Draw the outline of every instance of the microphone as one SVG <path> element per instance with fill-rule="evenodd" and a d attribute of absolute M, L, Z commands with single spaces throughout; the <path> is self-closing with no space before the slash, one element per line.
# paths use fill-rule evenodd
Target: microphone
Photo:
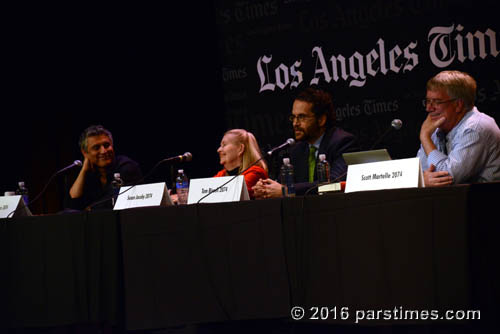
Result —
<path fill-rule="evenodd" d="M 127 189 L 122 191 L 118 193 L 117 197 L 128 191 L 132 189 L 153 174 L 157 167 L 166 162 L 190 162 L 192 159 L 192 154 L 189 152 L 185 152 L 184 154 L 164 159 L 160 161 L 143 177 L 127 187 Z M 113 200 L 114 196 L 108 197 L 97 201 L 90 204 L 86 209 L 88 211 L 92 210 L 95 206 L 111 200 Z"/>
<path fill-rule="evenodd" d="M 197 203 L 199 204 L 201 201 L 213 193 L 217 192 L 218 190 L 227 184 L 231 182 L 237 177 L 241 175 L 250 168 L 258 163 L 263 159 L 264 159 L 264 155 L 255 161 L 245 169 L 235 175 L 230 179 L 226 182 L 215 189 L 211 191 L 209 191 L 206 195 L 199 199 Z M 291 140 L 294 144 L 295 142 L 296 141 L 291 138 L 287 140 L 287 142 Z M 281 146 L 288 144 L 286 143 Z"/>
<path fill-rule="evenodd" d="M 26 204 L 26 207 L 37 201 L 46 190 L 53 178 L 62 173 L 76 166 L 82 166 L 82 162 L 80 160 L 76 160 L 71 164 L 61 169 L 56 172 L 50 177 L 48 182 L 47 182 L 42 190 L 33 200 Z M 9 213 L 10 214 L 6 217 L 9 217 L 19 210 L 17 209 Z"/>
<path fill-rule="evenodd" d="M 391 130 L 391 129 L 400 130 L 402 127 L 403 126 L 403 122 L 399 119 L 394 119 L 393 121 L 392 119 L 391 125 L 378 139 L 370 148 L 369 150 L 371 150 L 375 148 L 381 141 Z"/>
<path fill-rule="evenodd" d="M 401 120 L 399 119 L 395 119 L 391 122 L 391 126 L 395 129 L 397 130 L 401 129 L 401 128 L 403 124 Z"/>
<path fill-rule="evenodd" d="M 81 161 L 79 160 L 75 160 L 72 164 L 60 170 L 55 174 L 57 174 L 61 173 L 76 166 L 81 166 L 83 165 Z"/>
<path fill-rule="evenodd" d="M 388 134 L 391 129 L 399 130 L 403 127 L 403 122 L 399 119 L 393 119 L 391 123 L 391 125 L 379 138 L 371 147 L 369 150 L 371 150 L 376 147 L 384 137 Z M 317 184 L 308 189 L 307 190 L 303 196 L 307 196 L 310 192 L 319 187 L 319 184 Z M 347 176 L 347 171 L 342 174 L 332 181 L 329 183 L 335 183 L 342 179 L 346 174 Z"/>
<path fill-rule="evenodd" d="M 263 154 L 260 158 L 255 161 L 245 169 L 243 170 L 223 184 L 218 187 L 212 191 L 210 191 L 204 196 L 198 200 L 198 204 L 204 199 L 213 193 L 214 193 L 224 186 L 232 181 L 237 177 L 241 175 L 250 168 L 255 165 L 263 159 L 266 157 Z M 286 142 L 274 148 L 267 152 L 267 156 L 270 156 L 275 152 L 293 145 L 295 144 L 295 140 L 292 138 L 288 138 Z"/>
<path fill-rule="evenodd" d="M 163 162 L 170 162 L 168 161 L 175 162 L 190 162 L 192 159 L 192 155 L 190 152 L 186 152 L 182 155 L 180 155 L 164 159 Z"/>
<path fill-rule="evenodd" d="M 199 204 L 201 201 L 227 184 L 231 182 L 237 177 L 241 175 L 250 168 L 255 165 L 260 161 L 266 157 L 263 154 L 262 156 L 250 165 L 245 169 L 234 176 L 226 182 L 218 187 L 212 191 L 208 192 L 206 195 L 199 199 L 197 203 Z M 274 148 L 267 152 L 267 156 L 270 156 L 275 152 L 293 145 L 295 144 L 295 140 L 292 138 L 288 138 L 286 142 Z"/>
<path fill-rule="evenodd" d="M 275 152 L 293 145 L 295 144 L 295 140 L 292 138 L 290 138 L 286 140 L 286 142 L 274 148 L 267 152 L 267 155 L 270 156 Z"/>

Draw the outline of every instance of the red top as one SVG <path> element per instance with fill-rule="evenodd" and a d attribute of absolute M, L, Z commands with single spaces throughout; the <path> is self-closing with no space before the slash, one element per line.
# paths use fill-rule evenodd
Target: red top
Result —
<path fill-rule="evenodd" d="M 253 199 L 253 192 L 252 187 L 257 183 L 259 179 L 267 179 L 268 177 L 268 173 L 261 167 L 256 165 L 251 167 L 242 174 L 244 176 L 245 182 L 246 183 L 250 198 Z M 215 177 L 219 177 L 228 176 L 226 169 L 223 169 L 216 174 Z"/>

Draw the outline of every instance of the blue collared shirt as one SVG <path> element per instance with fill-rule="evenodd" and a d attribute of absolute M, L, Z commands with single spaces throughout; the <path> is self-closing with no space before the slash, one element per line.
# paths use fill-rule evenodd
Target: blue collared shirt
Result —
<path fill-rule="evenodd" d="M 493 118 L 481 112 L 479 112 L 475 106 L 471 111 L 467 112 L 457 125 L 445 136 L 442 134 L 440 129 L 436 130 L 431 137 L 432 140 L 438 149 L 434 150 L 427 156 L 422 146 L 420 148 L 417 154 L 424 170 L 428 169 L 431 164 L 435 166 L 437 171 L 447 171 L 453 178 L 453 183 L 457 184 L 463 183 L 486 182 L 500 180 L 500 129 Z M 444 143 L 440 137 L 445 137 L 447 141 Z"/>

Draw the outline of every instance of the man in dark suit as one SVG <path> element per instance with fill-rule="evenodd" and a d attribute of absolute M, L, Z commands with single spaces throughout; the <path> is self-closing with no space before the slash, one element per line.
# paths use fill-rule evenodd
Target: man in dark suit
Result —
<path fill-rule="evenodd" d="M 347 168 L 342 156 L 343 153 L 357 150 L 355 139 L 353 135 L 335 126 L 335 112 L 330 94 L 318 89 L 308 88 L 297 95 L 293 103 L 292 112 L 289 119 L 292 123 L 297 144 L 290 149 L 290 160 L 294 168 L 296 194 L 302 195 L 310 188 L 317 184 L 317 175 L 316 166 L 319 154 L 325 154 L 330 166 L 330 179 L 338 181 L 344 179 Z M 256 198 L 269 198 L 282 196 L 282 185 L 270 179 L 260 180 L 253 189 Z"/>

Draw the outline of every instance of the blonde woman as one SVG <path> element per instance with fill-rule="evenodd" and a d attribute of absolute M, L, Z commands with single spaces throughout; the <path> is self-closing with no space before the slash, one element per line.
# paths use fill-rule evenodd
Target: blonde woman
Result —
<path fill-rule="evenodd" d="M 226 132 L 223 137 L 220 146 L 217 151 L 220 159 L 220 164 L 225 167 L 214 176 L 216 177 L 237 175 L 243 171 L 243 173 L 250 197 L 254 198 L 252 188 L 260 179 L 268 179 L 268 171 L 266 163 L 263 159 L 258 161 L 262 156 L 256 139 L 253 134 L 243 129 L 233 129 Z M 257 161 L 256 164 L 249 168 L 247 168 Z"/>

